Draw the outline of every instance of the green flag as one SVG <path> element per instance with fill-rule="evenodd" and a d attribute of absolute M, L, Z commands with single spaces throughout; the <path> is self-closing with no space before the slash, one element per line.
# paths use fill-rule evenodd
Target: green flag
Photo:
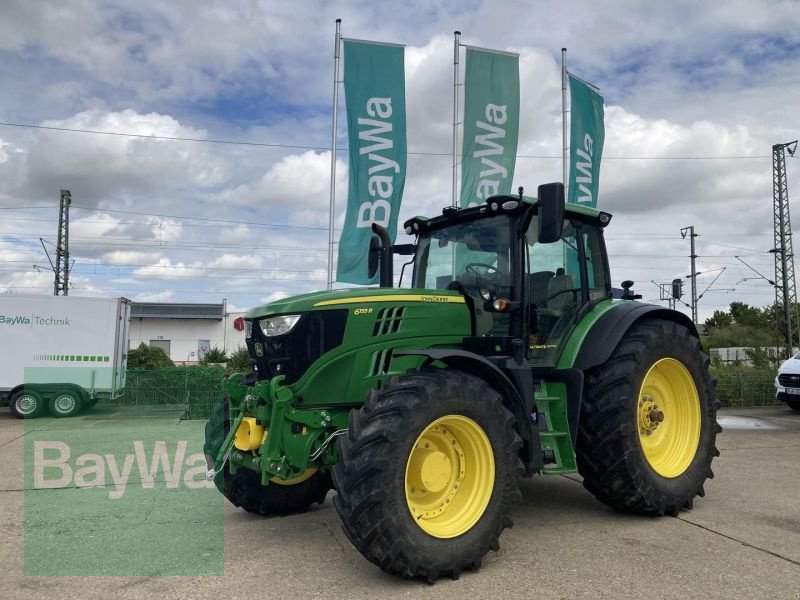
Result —
<path fill-rule="evenodd" d="M 511 193 L 518 141 L 520 100 L 519 83 L 519 64 L 518 55 L 468 47 L 466 55 L 465 96 L 460 205 L 466 207 L 484 203 L 487 198 L 494 195 Z"/>
<path fill-rule="evenodd" d="M 569 73 L 570 93 L 570 112 L 571 118 L 568 202 L 593 207 L 597 206 L 599 183 L 599 172 L 604 140 L 604 117 L 603 98 L 596 89 Z"/>
<path fill-rule="evenodd" d="M 337 281 L 359 284 L 375 283 L 379 279 L 377 275 L 371 279 L 367 277 L 367 262 L 372 223 L 376 223 L 386 228 L 393 243 L 396 236 L 397 220 L 405 182 L 407 154 L 404 70 L 404 46 L 348 40 L 344 40 L 344 83 L 348 129 L 349 153 L 349 172 L 348 203 L 344 227 L 339 244 L 337 271 Z"/>

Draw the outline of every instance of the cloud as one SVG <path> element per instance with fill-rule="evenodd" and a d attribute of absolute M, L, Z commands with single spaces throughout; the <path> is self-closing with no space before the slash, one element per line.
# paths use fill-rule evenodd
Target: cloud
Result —
<path fill-rule="evenodd" d="M 318 152 L 310 150 L 299 154 L 290 154 L 283 157 L 270 167 L 257 182 L 242 184 L 218 195 L 218 202 L 255 206 L 268 206 L 281 212 L 300 207 L 325 206 L 324 201 L 329 195 L 331 164 L 331 152 Z M 336 184 L 338 189 L 346 191 L 347 179 L 347 171 L 345 163 L 337 158 L 336 173 Z"/>
<path fill-rule="evenodd" d="M 210 269 L 218 269 L 222 270 L 229 269 L 237 270 L 252 269 L 259 269 L 263 261 L 262 256 L 254 255 L 223 254 L 206 265 Z"/>
<path fill-rule="evenodd" d="M 40 130 L 30 136 L 25 150 L 0 164 L 0 173 L 3 177 L 0 189 L 11 196 L 35 200 L 53 197 L 59 189 L 70 189 L 75 205 L 94 206 L 124 199 L 133 194 L 152 194 L 161 195 L 189 187 L 200 190 L 212 188 L 223 182 L 228 175 L 228 166 L 212 154 L 207 145 L 142 138 L 56 132 Z M 117 112 L 91 108 L 64 119 L 43 120 L 43 126 L 98 131 L 124 132 L 142 135 L 205 138 L 205 131 L 183 126 L 173 117 L 156 113 L 140 114 L 130 108 Z M 26 174 L 23 179 L 13 176 L 15 171 Z"/>
<path fill-rule="evenodd" d="M 275 301 L 283 299 L 291 295 L 285 291 L 281 290 L 277 290 L 264 297 L 260 298 L 259 302 L 263 304 L 267 304 Z"/>
<path fill-rule="evenodd" d="M 230 229 L 225 229 L 220 232 L 219 241 L 224 243 L 233 244 L 244 242 L 248 240 L 253 239 L 254 235 L 249 227 L 243 224 L 239 224 L 231 227 Z"/>
<path fill-rule="evenodd" d="M 120 222 L 120 219 L 107 214 L 98 214 L 88 217 L 75 219 L 70 222 L 70 234 L 73 238 L 90 237 L 101 237 L 117 230 Z"/>
<path fill-rule="evenodd" d="M 102 255 L 103 262 L 113 265 L 121 265 L 119 266 L 150 264 L 156 263 L 161 257 L 161 253 L 156 252 L 126 251 L 116 250 Z"/>
<path fill-rule="evenodd" d="M 166 302 L 173 300 L 175 293 L 173 290 L 168 289 L 158 292 L 145 292 L 134 295 L 133 300 L 139 302 Z"/>
<path fill-rule="evenodd" d="M 147 266 L 138 268 L 133 271 L 134 276 L 140 278 L 169 279 L 192 278 L 202 278 L 205 272 L 205 268 L 201 262 L 195 262 L 190 265 L 179 262 L 173 264 L 169 258 L 162 258 L 155 263 Z"/>

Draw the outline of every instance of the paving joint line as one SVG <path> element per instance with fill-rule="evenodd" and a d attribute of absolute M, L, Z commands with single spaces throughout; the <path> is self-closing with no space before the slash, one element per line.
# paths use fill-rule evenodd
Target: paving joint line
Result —
<path fill-rule="evenodd" d="M 0 448 L 1 448 L 14 442 L 24 437 L 28 432 L 26 432 L 2 444 L 0 444 Z"/>
<path fill-rule="evenodd" d="M 795 560 L 772 551 L 749 543 L 734 537 L 725 534 L 700 524 L 688 520 L 678 515 L 678 520 L 682 522 L 717 535 L 724 538 L 738 543 L 746 547 L 752 548 L 783 560 L 797 566 L 800 566 L 800 561 Z"/>

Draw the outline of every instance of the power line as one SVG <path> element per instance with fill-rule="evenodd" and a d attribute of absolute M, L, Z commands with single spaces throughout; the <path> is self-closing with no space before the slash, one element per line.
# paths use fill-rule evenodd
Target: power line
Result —
<path fill-rule="evenodd" d="M 159 140 L 232 145 L 258 147 L 328 151 L 330 147 L 280 143 L 254 142 L 235 140 L 213 139 L 141 134 L 74 128 L 5 122 L 0 122 L 0 126 L 64 132 Z M 769 158 L 769 156 L 749 155 L 728 155 L 726 156 L 670 156 L 664 157 L 604 156 L 604 160 L 747 160 L 754 159 L 761 160 Z M 451 156 L 451 152 L 434 152 L 408 151 L 407 155 L 434 156 Z M 540 159 L 561 159 L 562 155 L 517 155 L 517 158 Z M 337 148 L 337 150 L 346 150 L 346 148 Z"/>
<path fill-rule="evenodd" d="M 153 213 L 149 213 L 116 209 L 103 209 L 92 207 L 73 205 L 73 208 L 98 212 L 106 212 L 135 215 L 144 216 L 150 216 L 162 218 L 167 218 L 210 222 L 228 224 L 241 224 L 255 226 L 266 227 L 285 228 L 315 230 L 322 230 L 327 231 L 327 227 L 300 226 L 266 223 L 253 223 L 246 221 L 194 217 Z"/>

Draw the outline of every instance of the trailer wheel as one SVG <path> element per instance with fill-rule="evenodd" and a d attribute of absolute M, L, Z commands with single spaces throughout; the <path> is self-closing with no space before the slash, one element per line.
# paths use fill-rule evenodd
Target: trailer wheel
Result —
<path fill-rule="evenodd" d="M 578 466 L 585 487 L 602 502 L 619 511 L 657 515 L 676 515 L 683 509 L 691 509 L 695 496 L 704 496 L 704 482 L 713 476 L 711 461 L 720 454 L 715 444 L 716 435 L 721 429 L 715 418 L 719 403 L 714 394 L 714 383 L 709 372 L 709 359 L 701 350 L 699 340 L 684 327 L 669 321 L 650 319 L 632 325 L 605 364 L 587 373 L 576 451 Z"/>
<path fill-rule="evenodd" d="M 9 407 L 13 416 L 20 419 L 26 419 L 38 417 L 45 411 L 45 404 L 43 398 L 37 391 L 21 389 L 13 393 L 9 402 Z"/>
<path fill-rule="evenodd" d="M 81 410 L 83 402 L 81 394 L 74 389 L 68 388 L 53 394 L 48 404 L 49 411 L 52 416 L 59 418 L 71 417 L 75 415 Z"/>
<path fill-rule="evenodd" d="M 243 467 L 233 474 L 226 465 L 223 471 L 217 474 L 214 481 L 215 485 L 232 504 L 248 512 L 264 515 L 281 515 L 304 512 L 314 503 L 323 504 L 332 485 L 330 473 L 309 469 L 303 474 L 291 480 L 282 480 L 274 477 L 268 486 L 261 485 L 261 474 Z M 204 451 L 209 470 L 214 468 L 214 460 L 230 428 L 230 423 L 227 396 L 223 396 L 212 406 L 210 418 L 205 428 L 205 438 Z"/>
<path fill-rule="evenodd" d="M 499 550 L 499 538 L 505 528 L 511 527 L 511 504 L 521 499 L 518 482 L 524 468 L 518 454 L 522 441 L 514 429 L 514 416 L 504 407 L 501 396 L 483 380 L 460 370 L 433 369 L 390 379 L 380 389 L 371 391 L 362 409 L 351 411 L 348 434 L 338 439 L 340 459 L 333 469 L 336 491 L 334 504 L 346 535 L 363 556 L 387 572 L 409 578 L 420 577 L 432 582 L 444 575 L 456 579 L 464 569 L 477 569 L 488 550 Z"/>

